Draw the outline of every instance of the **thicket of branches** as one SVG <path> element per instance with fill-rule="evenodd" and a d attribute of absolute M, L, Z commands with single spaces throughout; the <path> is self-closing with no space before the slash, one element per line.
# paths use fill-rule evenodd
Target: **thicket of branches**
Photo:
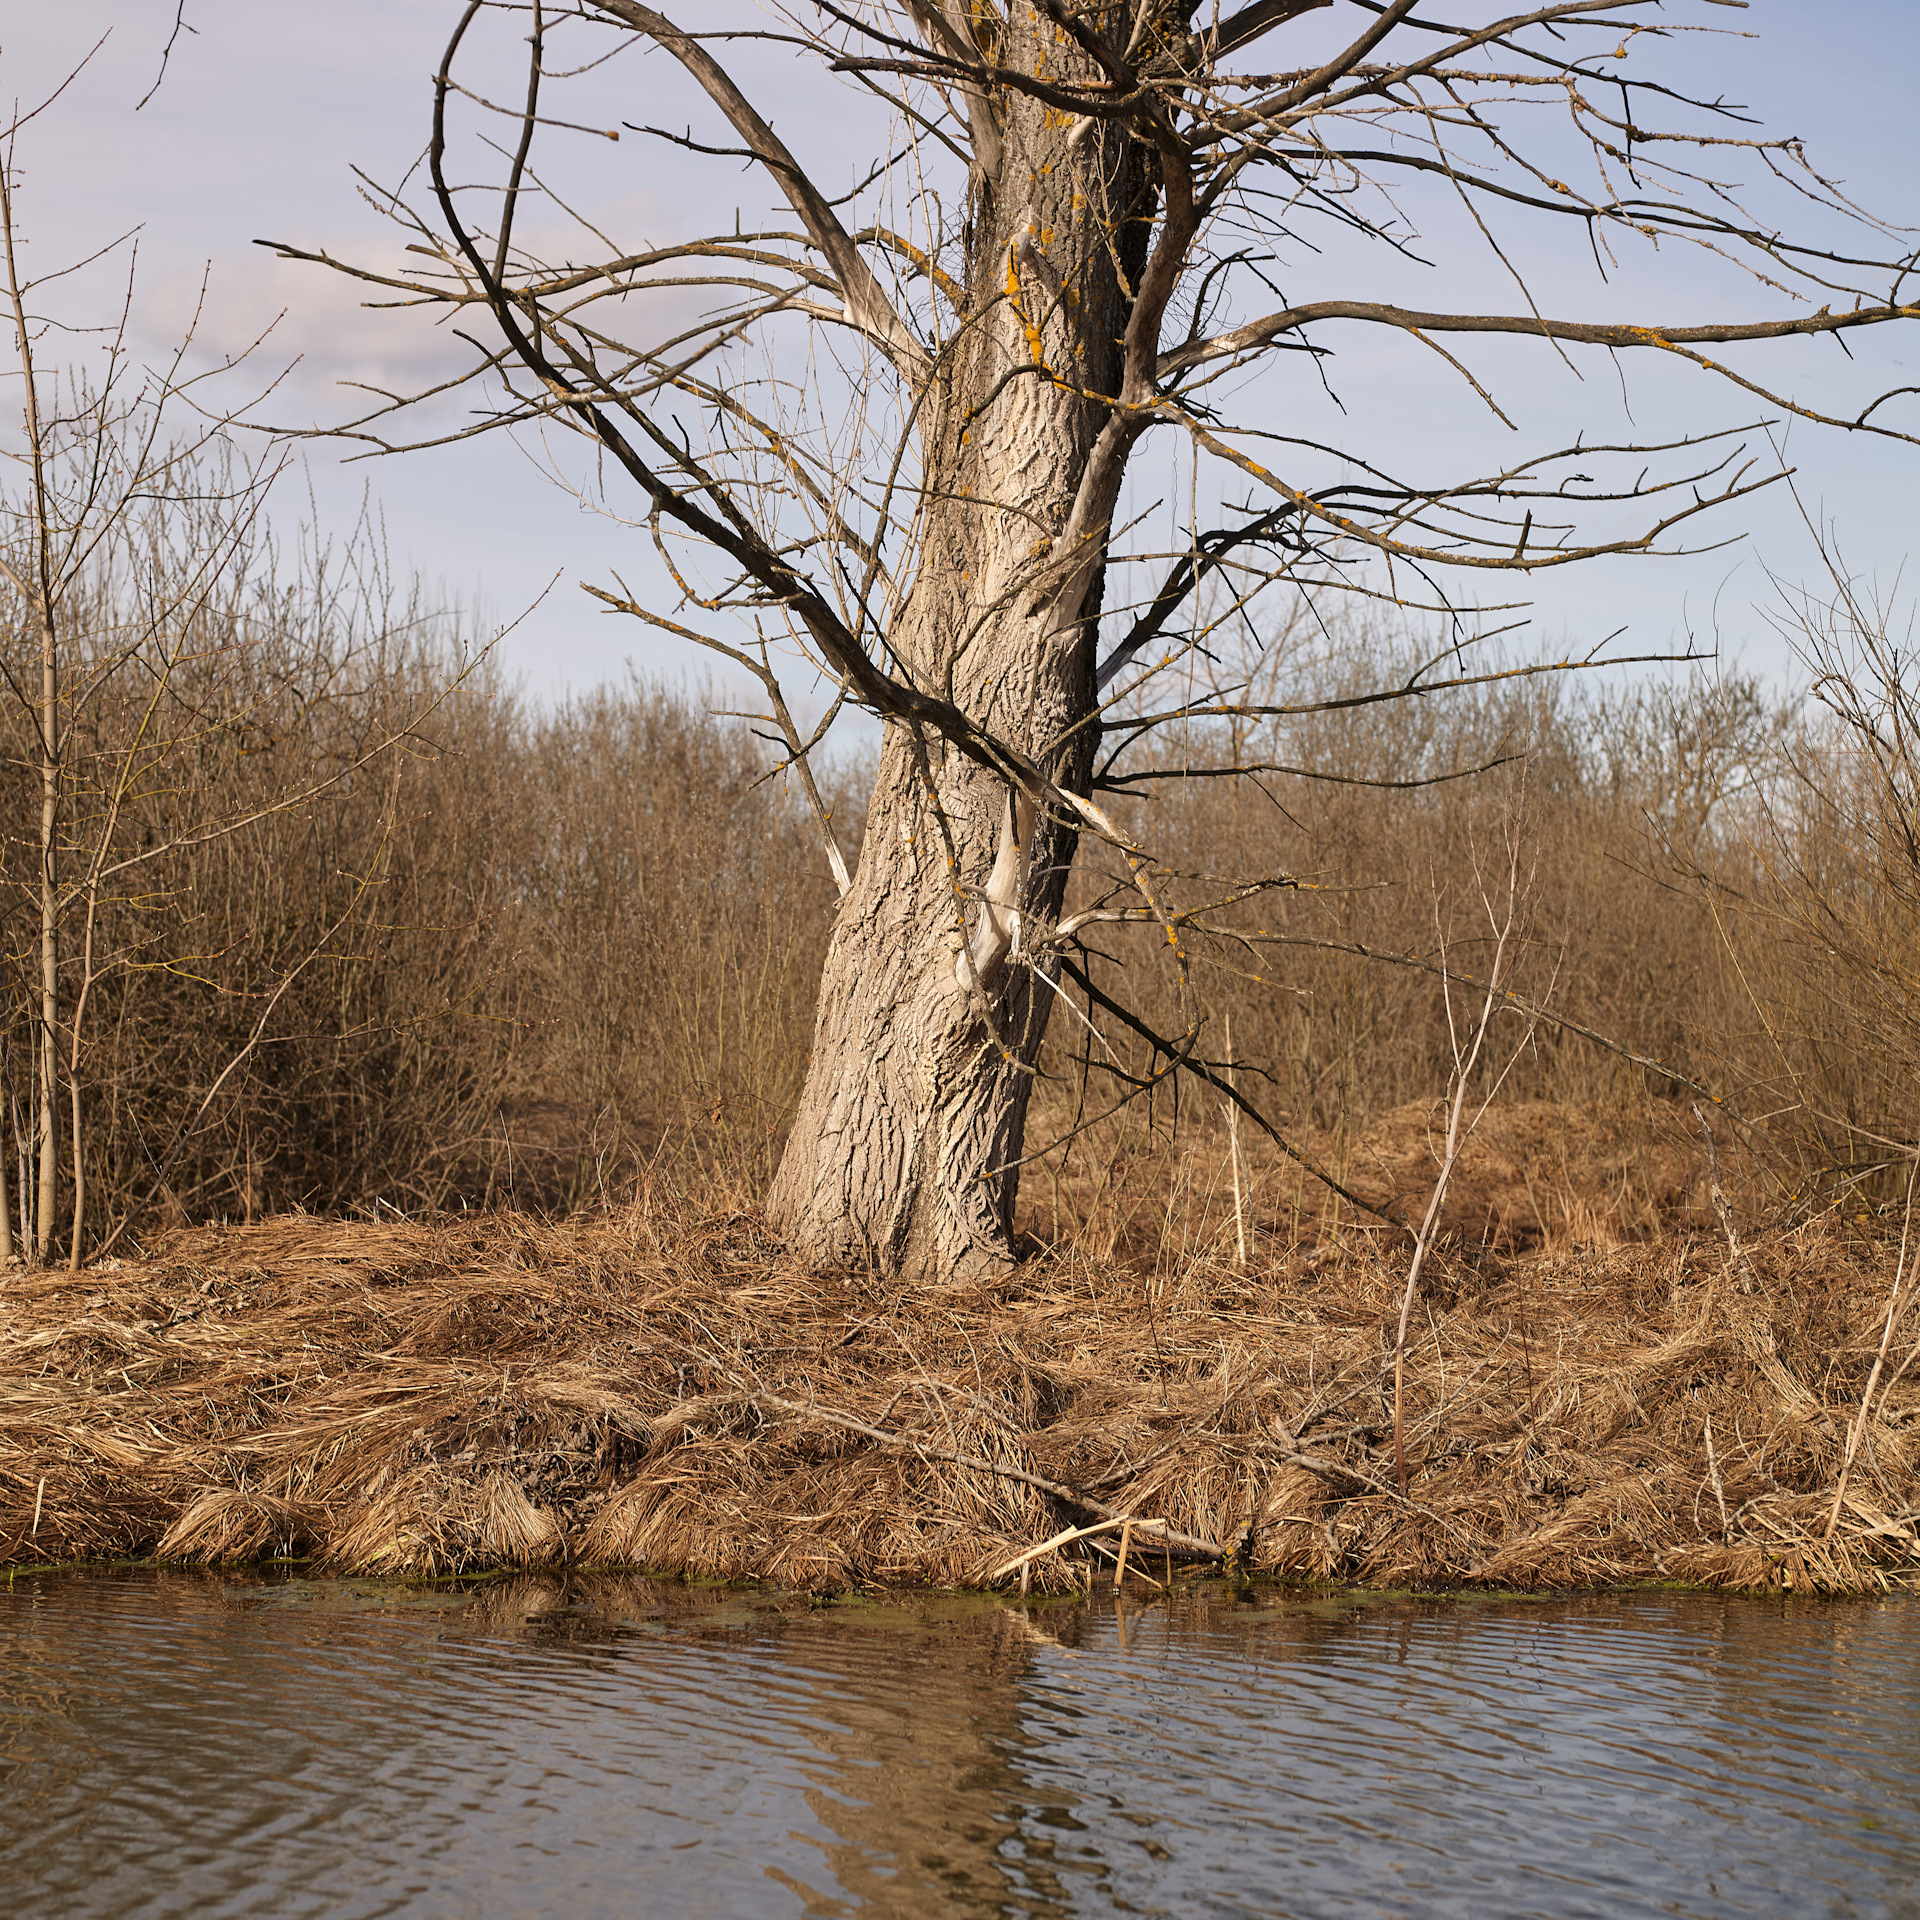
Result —
<path fill-rule="evenodd" d="M 763 1154 L 797 1083 L 832 885 L 753 738 L 680 697 L 636 683 L 540 709 L 475 665 L 460 624 L 392 584 L 368 541 L 287 556 L 259 534 L 228 544 L 191 600 L 167 590 L 184 549 L 145 539 L 70 598 L 56 869 L 62 874 L 53 1043 L 58 1201 L 44 1255 L 73 1247 L 77 1139 L 81 1253 L 92 1254 L 128 1219 L 243 1217 L 262 1211 L 587 1200 L 631 1179 L 667 1133 L 747 1159 Z M 12 1220 L 35 1221 L 41 800 L 32 713 L 17 703 L 0 715 L 0 922 L 8 989 L 1 1096 Z"/>
<path fill-rule="evenodd" d="M 125 1219 L 240 1217 L 285 1208 L 603 1204 L 655 1173 L 707 1168 L 764 1179 L 800 1085 L 835 894 L 804 802 L 762 741 L 697 697 L 631 679 L 564 706 L 540 706 L 473 661 L 462 627 L 388 579 L 367 541 L 279 554 L 258 526 L 201 556 L 192 524 L 152 525 L 70 602 L 79 706 L 67 722 L 61 868 L 107 876 L 64 908 L 93 937 L 61 944 L 60 1113 L 79 1085 L 88 1251 Z M 1434 1097 L 1449 1061 L 1435 964 L 1476 972 L 1472 931 L 1438 951 L 1435 902 L 1515 817 L 1535 876 L 1514 990 L 1550 1012 L 1507 1091 L 1602 1114 L 1633 1139 L 1684 1131 L 1704 1088 L 1755 1128 L 1715 1119 L 1776 1170 L 1758 1198 L 1859 1176 L 1920 1128 L 1912 668 L 1869 607 L 1840 599 L 1807 612 L 1814 699 L 1794 704 L 1739 676 L 1609 692 L 1508 683 L 1442 703 L 1380 705 L 1163 739 L 1151 752 L 1300 769 L 1243 780 L 1156 781 L 1140 805 L 1166 858 L 1193 871 L 1279 866 L 1307 885 L 1225 917 L 1283 943 L 1210 939 L 1194 964 L 1232 1037 L 1235 1081 L 1365 1184 L 1343 1148 L 1400 1103 Z M 31 725 L 17 702 L 4 719 L 6 1161 L 13 1218 L 31 1217 L 40 796 Z M 1307 622 L 1272 644 L 1276 693 L 1322 701 L 1402 669 L 1412 637 L 1384 626 L 1306 642 Z M 1063 1018 L 1042 1064 L 1047 1126 L 1062 1129 L 1105 1095 L 1080 1083 L 1091 1035 Z M 848 852 L 859 850 L 860 761 L 838 766 L 826 789 Z M 1124 926 L 1092 940 L 1097 987 L 1138 962 Z M 1128 1124 L 1165 1130 L 1176 1119 L 1170 1084 Z M 1103 1022 L 1134 1070 L 1152 1070 L 1155 1049 Z M 1218 1104 L 1188 1093 L 1185 1123 L 1216 1130 Z M 211 474 L 179 470 L 186 494 L 220 496 Z M 71 1244 L 63 1205 L 51 1250 Z"/>
<path fill-rule="evenodd" d="M 1759 1204 L 1812 1204 L 1864 1181 L 1885 1189 L 1920 1130 L 1920 862 L 1916 863 L 1915 667 L 1878 608 L 1835 573 L 1828 599 L 1804 598 L 1787 626 L 1805 696 L 1739 671 L 1601 688 L 1504 683 L 1438 703 L 1364 705 L 1159 742 L 1142 753 L 1155 771 L 1222 763 L 1270 769 L 1244 780 L 1160 780 L 1140 803 L 1168 860 L 1196 876 L 1267 868 L 1299 877 L 1300 887 L 1231 907 L 1196 941 L 1192 965 L 1219 1017 L 1202 1060 L 1348 1167 L 1347 1145 L 1392 1107 L 1439 1098 L 1453 1067 L 1440 976 L 1469 989 L 1485 979 L 1494 942 L 1468 881 L 1512 833 L 1523 849 L 1524 914 L 1504 986 L 1531 1033 L 1504 1084 L 1503 1098 L 1557 1102 L 1620 1128 L 1627 1143 L 1697 1133 L 1696 1105 L 1740 1149 Z M 1420 656 L 1407 633 L 1376 625 L 1291 656 L 1274 691 L 1308 707 L 1391 681 Z M 1116 981 L 1152 967 L 1139 932 L 1112 928 L 1097 938 L 1074 997 L 1121 996 Z M 1135 1079 L 1165 1072 L 1166 1050 L 1106 1021 Z M 1052 1042 L 1088 1061 L 1098 1045 L 1087 1024 L 1066 1022 Z M 1217 1126 L 1218 1087 L 1188 1097 L 1204 1128 Z M 1147 993 L 1148 1026 L 1174 1010 Z M 1076 1117 L 1099 1100 L 1075 1089 Z M 1169 1114 L 1171 1086 L 1152 1097 Z"/>

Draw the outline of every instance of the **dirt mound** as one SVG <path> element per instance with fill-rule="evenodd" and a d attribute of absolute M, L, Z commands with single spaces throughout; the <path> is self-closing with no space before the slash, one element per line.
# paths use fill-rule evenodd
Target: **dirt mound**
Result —
<path fill-rule="evenodd" d="M 1696 1169 L 1687 1145 L 1654 1137 L 1641 1114 L 1628 1129 L 1559 1103 L 1528 1101 L 1490 1108 L 1469 1137 L 1449 1188 L 1445 1225 L 1448 1239 L 1455 1247 L 1511 1254 L 1549 1248 L 1564 1251 L 1611 1251 L 1670 1226 L 1686 1213 Z M 1443 1100 L 1407 1104 L 1384 1115 L 1359 1136 L 1348 1161 L 1353 1183 L 1365 1196 L 1420 1220 L 1437 1174 L 1447 1116 Z"/>

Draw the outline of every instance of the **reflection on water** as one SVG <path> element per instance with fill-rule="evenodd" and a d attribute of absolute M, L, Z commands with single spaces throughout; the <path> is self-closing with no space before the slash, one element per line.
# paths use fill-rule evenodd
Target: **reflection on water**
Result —
<path fill-rule="evenodd" d="M 1920 1914 L 1920 1603 L 1830 1605 L 1646 1596 L 1546 1602 L 1318 1602 L 1196 1594 L 1149 1608 L 1020 1612 L 980 1603 L 898 1612 L 599 1577 L 506 1580 L 462 1591 L 134 1575 L 34 1577 L 0 1589 L 0 1880 L 7 1915 L 818 1916 L 1839 1914 Z"/>

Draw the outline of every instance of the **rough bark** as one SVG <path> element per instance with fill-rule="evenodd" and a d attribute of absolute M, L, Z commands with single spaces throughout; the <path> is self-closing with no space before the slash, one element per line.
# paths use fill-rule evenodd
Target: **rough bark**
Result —
<path fill-rule="evenodd" d="M 1085 792 L 1093 749 L 1094 633 L 1107 531 L 1124 461 L 1111 449 L 1123 347 L 1154 189 L 1154 154 L 1114 125 L 1080 123 L 1046 104 L 1013 94 L 1002 111 L 995 172 L 976 171 L 968 279 L 972 304 L 930 402 L 923 543 L 917 580 L 887 641 L 897 670 L 1033 757 L 1062 789 Z M 1006 784 L 927 734 L 889 724 L 869 808 L 865 848 L 827 955 L 809 1075 L 769 1204 L 776 1225 L 806 1258 L 866 1262 L 923 1282 L 973 1279 L 1009 1261 L 1026 1110 L 1053 994 L 1024 958 L 1034 932 L 1058 917 L 1075 842 L 1072 825 L 1041 813 L 1029 835 Z M 1033 16 L 1011 25 L 997 58 L 1031 71 L 1097 80 L 1083 52 L 1049 22 Z M 998 858 L 1013 887 L 1012 911 L 982 903 Z"/>

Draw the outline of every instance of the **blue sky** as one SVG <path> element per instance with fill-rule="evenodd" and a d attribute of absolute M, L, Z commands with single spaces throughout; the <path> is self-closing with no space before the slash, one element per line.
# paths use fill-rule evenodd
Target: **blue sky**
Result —
<path fill-rule="evenodd" d="M 175 0 L 64 0 L 58 7 L 14 8 L 0 40 L 0 89 L 24 102 L 41 96 L 104 33 L 108 43 L 73 91 L 23 143 L 21 214 L 40 268 L 138 228 L 144 330 L 155 346 L 183 321 L 207 272 L 219 328 L 236 339 L 278 320 L 266 358 L 299 363 L 270 409 L 281 420 L 339 419 L 343 376 L 397 384 L 440 365 L 438 343 L 389 315 L 364 312 L 344 282 L 275 260 L 249 242 L 264 235 L 366 256 L 393 243 L 357 193 L 350 167 L 397 179 L 424 143 L 429 76 L 453 11 L 446 0 L 190 0 L 165 84 L 139 112 L 174 21 Z M 559 583 L 503 645 L 504 664 L 542 694 L 595 683 L 634 660 L 646 670 L 689 671 L 688 656 L 595 609 L 574 583 L 634 568 L 635 533 L 578 507 L 511 445 L 497 441 L 395 461 L 346 466 L 323 447 L 310 456 L 321 517 L 338 523 L 370 485 L 398 561 L 460 599 L 510 617 Z M 1912 77 L 1920 68 L 1920 9 L 1907 0 L 1758 0 L 1745 14 L 1676 2 L 1669 13 L 1760 35 L 1718 46 L 1730 96 L 1752 102 L 1772 130 L 1803 135 L 1818 161 L 1883 216 L 1920 226 L 1920 195 L 1911 161 Z M 1784 664 L 1759 611 L 1774 600 L 1767 569 L 1794 583 L 1815 577 L 1817 556 L 1783 497 L 1754 508 L 1741 546 L 1693 560 L 1616 565 L 1540 581 L 1534 628 L 1543 645 L 1581 644 L 1626 623 L 1637 651 L 1666 649 L 1689 631 L 1773 671 Z M 1855 569 L 1890 583 L 1912 542 L 1920 451 L 1797 429 L 1789 445 L 1807 505 L 1832 522 Z M 1726 399 L 1636 369 L 1625 397 L 1539 369 L 1500 367 L 1530 411 L 1528 440 L 1587 422 L 1611 432 L 1621 414 L 1684 425 L 1732 418 Z M 1349 391 L 1369 433 L 1411 466 L 1491 431 L 1452 395 L 1368 369 L 1359 347 L 1349 357 Z M 745 65 L 788 140 L 832 178 L 854 164 L 867 125 L 838 84 L 762 53 Z M 595 202 L 655 231 L 707 214 L 716 179 L 631 139 L 593 152 Z M 1710 282 L 1664 255 L 1655 273 L 1638 267 L 1605 299 L 1658 319 L 1765 311 L 1726 279 Z M 1541 307 L 1574 316 L 1595 311 L 1595 284 L 1585 259 L 1549 249 L 1526 262 Z M 692 108 L 658 63 L 623 67 L 613 88 L 626 118 L 685 120 Z M 1920 330 L 1861 349 L 1865 370 L 1836 369 L 1836 394 L 1875 374 L 1920 383 Z M 1424 304 L 1486 276 L 1485 261 L 1446 262 Z M 699 17 L 739 10 L 745 0 L 706 0 Z"/>

